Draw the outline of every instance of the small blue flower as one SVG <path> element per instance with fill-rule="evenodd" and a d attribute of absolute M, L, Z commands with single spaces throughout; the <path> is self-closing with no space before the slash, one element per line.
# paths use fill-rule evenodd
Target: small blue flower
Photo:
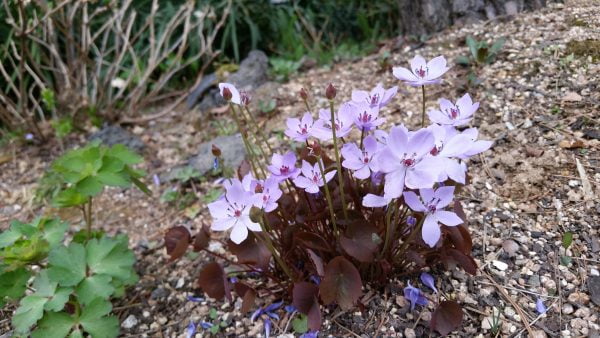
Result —
<path fill-rule="evenodd" d="M 156 174 L 154 174 L 152 178 L 153 178 L 153 182 L 156 187 L 160 186 L 161 182 L 159 176 Z"/>
<path fill-rule="evenodd" d="M 420 279 L 424 285 L 425 285 L 431 289 L 436 293 L 438 293 L 438 291 L 436 287 L 435 286 L 435 281 L 433 276 L 426 272 L 422 272 L 420 276 Z"/>
<path fill-rule="evenodd" d="M 188 324 L 187 330 L 186 337 L 189 338 L 193 337 L 195 335 L 196 331 L 196 323 L 195 325 L 193 321 L 190 321 L 189 326 Z"/>
<path fill-rule="evenodd" d="M 200 325 L 203 329 L 209 329 L 215 325 L 209 322 L 201 322 Z"/>
<path fill-rule="evenodd" d="M 406 220 L 406 222 L 410 227 L 415 226 L 417 221 L 415 217 L 409 216 L 408 216 Z"/>
<path fill-rule="evenodd" d="M 284 310 L 288 313 L 293 313 L 297 311 L 297 309 L 292 305 L 286 305 L 284 308 Z"/>
<path fill-rule="evenodd" d="M 426 297 L 422 294 L 421 290 L 415 287 L 413 287 L 408 281 L 408 286 L 404 288 L 404 297 L 410 301 L 411 303 L 411 311 L 413 311 L 416 304 L 423 305 L 427 305 L 428 301 Z"/>
<path fill-rule="evenodd" d="M 213 169 L 216 170 L 219 168 L 219 161 L 218 157 L 215 157 L 213 163 Z"/>
<path fill-rule="evenodd" d="M 30 133 L 26 133 L 24 138 L 26 139 L 24 140 L 30 141 L 34 139 L 34 135 Z"/>
<path fill-rule="evenodd" d="M 318 336 L 318 331 L 310 331 L 306 333 L 305 333 L 300 336 L 300 338 L 317 338 Z"/>
<path fill-rule="evenodd" d="M 264 322 L 265 336 L 267 338 L 269 338 L 272 324 L 271 325 L 271 321 L 267 318 L 262 321 Z"/>
<path fill-rule="evenodd" d="M 235 284 L 236 283 L 239 281 L 237 277 L 230 277 L 229 280 L 230 282 Z"/>
<path fill-rule="evenodd" d="M 543 302 L 541 298 L 538 298 L 536 302 L 536 309 L 537 311 L 540 315 L 543 314 L 547 312 L 547 309 Z"/>
<path fill-rule="evenodd" d="M 189 301 L 196 302 L 200 302 L 204 301 L 204 298 L 200 297 L 191 296 L 187 296 L 187 300 Z"/>
<path fill-rule="evenodd" d="M 320 284 L 321 280 L 319 276 L 313 275 L 311 277 L 310 275 L 310 280 L 314 283 L 318 285 Z"/>

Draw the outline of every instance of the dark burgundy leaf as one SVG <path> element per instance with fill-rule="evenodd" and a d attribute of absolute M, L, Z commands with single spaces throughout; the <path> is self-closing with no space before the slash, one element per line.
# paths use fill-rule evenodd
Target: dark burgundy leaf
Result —
<path fill-rule="evenodd" d="M 347 310 L 351 309 L 362 294 L 362 283 L 360 275 L 357 269 L 352 263 L 342 256 L 338 256 L 331 260 L 327 265 L 325 269 L 325 276 L 320 285 L 320 294 L 321 298 L 326 305 L 336 302 L 343 310 Z"/>
<path fill-rule="evenodd" d="M 463 312 L 461 306 L 457 302 L 453 301 L 444 301 L 439 304 L 437 308 L 433 314 L 430 323 L 430 328 L 438 332 L 444 336 L 455 330 L 460 326 L 462 322 Z"/>
<path fill-rule="evenodd" d="M 314 250 L 331 251 L 330 246 L 325 239 L 316 234 L 308 232 L 300 232 L 295 234 L 295 239 L 299 241 L 306 247 Z"/>
<path fill-rule="evenodd" d="M 208 247 L 210 240 L 210 232 L 208 227 L 206 226 L 202 226 L 202 227 L 195 236 L 194 240 L 193 249 L 196 253 Z"/>
<path fill-rule="evenodd" d="M 231 286 L 226 276 L 222 266 L 216 262 L 212 262 L 205 265 L 200 272 L 198 279 L 198 285 L 210 298 L 221 299 L 226 296 L 231 301 Z"/>
<path fill-rule="evenodd" d="M 324 271 L 324 267 L 322 259 L 315 252 L 310 249 L 306 249 L 307 253 L 308 251 L 309 256 L 315 267 L 318 275 L 320 276 L 324 276 L 325 272 Z"/>
<path fill-rule="evenodd" d="M 426 265 L 426 263 L 425 259 L 422 254 L 419 253 L 413 250 L 409 250 L 406 255 L 407 259 L 422 267 Z"/>
<path fill-rule="evenodd" d="M 344 236 L 340 236 L 340 245 L 349 255 L 361 262 L 370 262 L 374 259 L 374 254 L 377 250 L 378 246 L 376 242 L 374 242 L 374 234 L 376 234 L 377 229 L 365 221 L 356 221 L 349 223 Z"/>
<path fill-rule="evenodd" d="M 182 257 L 185 253 L 191 241 L 191 235 L 189 231 L 186 227 L 182 226 L 171 227 L 165 234 L 164 237 L 165 245 L 167 252 L 170 256 L 172 261 Z"/>
<path fill-rule="evenodd" d="M 318 296 L 319 288 L 314 284 L 307 282 L 299 282 L 294 284 L 293 291 L 293 295 L 292 303 L 294 307 L 298 309 L 298 311 L 308 316 L 308 325 L 311 330 L 318 330 L 321 325 L 321 314 L 317 296 Z"/>
<path fill-rule="evenodd" d="M 237 256 L 239 264 L 249 264 L 264 269 L 268 267 L 271 258 L 271 254 L 267 247 L 251 232 L 249 232 L 247 239 L 240 244 L 236 244 L 232 241 L 228 241 L 228 247 L 233 254 Z"/>
<path fill-rule="evenodd" d="M 240 310 L 243 314 L 251 310 L 254 306 L 255 305 L 256 293 L 254 289 L 250 288 L 251 289 L 248 289 L 243 297 L 242 301 L 242 305 Z"/>
<path fill-rule="evenodd" d="M 448 234 L 450 240 L 456 248 L 465 254 L 470 254 L 472 249 L 472 240 L 470 235 L 466 227 L 465 228 L 462 224 L 457 226 L 449 227 L 444 226 Z"/>
<path fill-rule="evenodd" d="M 449 256 L 454 260 L 468 273 L 472 275 L 476 275 L 477 271 L 477 265 L 475 261 L 471 256 L 467 255 L 460 251 L 452 248 L 447 250 Z"/>
<path fill-rule="evenodd" d="M 462 204 L 459 200 L 455 201 L 453 207 L 454 211 L 459 217 L 463 222 L 463 226 L 468 227 L 468 224 L 466 215 L 462 206 Z"/>

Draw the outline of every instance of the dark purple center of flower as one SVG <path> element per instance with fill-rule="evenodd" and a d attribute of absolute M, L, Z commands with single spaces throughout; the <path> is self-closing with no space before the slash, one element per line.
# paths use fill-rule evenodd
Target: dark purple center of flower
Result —
<path fill-rule="evenodd" d="M 284 165 L 282 165 L 280 169 L 280 174 L 282 175 L 286 175 L 288 174 L 290 170 L 288 166 Z"/>
<path fill-rule="evenodd" d="M 415 69 L 415 75 L 416 73 L 419 77 L 424 78 L 427 72 L 423 67 L 418 68 L 420 69 Z"/>
<path fill-rule="evenodd" d="M 367 123 L 367 122 L 371 121 L 372 116 L 365 111 L 359 116 L 359 120 L 363 123 Z"/>
<path fill-rule="evenodd" d="M 436 207 L 437 208 L 435 204 L 431 204 L 429 205 L 428 206 L 428 210 L 430 213 L 434 213 L 436 211 Z"/>
<path fill-rule="evenodd" d="M 234 216 L 236 217 L 240 217 L 242 213 L 240 210 L 235 210 L 234 212 Z"/>
<path fill-rule="evenodd" d="M 431 155 L 435 156 L 439 154 L 440 149 L 436 146 L 434 146 L 432 150 L 430 152 Z"/>
<path fill-rule="evenodd" d="M 304 135 L 308 133 L 308 127 L 305 123 L 305 125 L 301 127 L 300 132 L 300 134 Z"/>
<path fill-rule="evenodd" d="M 319 178 L 318 174 L 313 172 L 312 182 L 313 180 L 313 182 L 318 184 L 319 180 Z"/>
<path fill-rule="evenodd" d="M 369 103 L 372 105 L 377 105 L 379 102 L 379 94 L 373 94 L 375 95 L 369 96 Z"/>
<path fill-rule="evenodd" d="M 405 159 L 403 160 L 403 164 L 408 167 L 413 166 L 415 163 L 415 161 L 416 160 L 408 158 L 410 159 Z"/>
<path fill-rule="evenodd" d="M 451 107 L 450 112 L 449 116 L 453 119 L 456 119 L 457 118 L 459 114 L 459 110 L 454 108 L 452 108 Z"/>

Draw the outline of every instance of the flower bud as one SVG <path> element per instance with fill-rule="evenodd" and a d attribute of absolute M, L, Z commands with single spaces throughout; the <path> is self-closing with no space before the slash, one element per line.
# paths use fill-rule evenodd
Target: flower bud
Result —
<path fill-rule="evenodd" d="M 312 145 L 309 148 L 309 150 L 310 154 L 318 157 L 321 156 L 322 152 L 322 150 L 319 143 L 317 141 L 313 141 Z"/>
<path fill-rule="evenodd" d="M 243 91 L 241 92 L 240 93 L 240 100 L 242 105 L 247 106 L 251 101 L 251 97 L 247 92 Z"/>
<path fill-rule="evenodd" d="M 302 100 L 306 101 L 308 98 L 308 94 L 306 90 L 304 89 L 306 88 L 301 88 L 300 92 L 299 93 L 299 94 L 302 99 Z"/>
<path fill-rule="evenodd" d="M 221 152 L 220 147 L 219 149 L 216 145 L 212 144 L 212 148 L 211 149 L 212 155 L 216 157 L 220 157 L 221 156 Z"/>
<path fill-rule="evenodd" d="M 232 98 L 232 93 L 230 89 L 226 87 L 222 89 L 222 96 L 226 101 L 230 101 Z"/>
<path fill-rule="evenodd" d="M 331 83 L 327 86 L 326 91 L 326 98 L 330 100 L 332 100 L 336 97 L 336 93 L 337 93 L 336 89 Z"/>

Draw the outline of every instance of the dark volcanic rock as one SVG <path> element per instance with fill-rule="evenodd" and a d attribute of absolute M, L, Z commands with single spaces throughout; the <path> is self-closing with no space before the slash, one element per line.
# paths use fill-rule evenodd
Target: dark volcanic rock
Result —
<path fill-rule="evenodd" d="M 456 23 L 463 23 L 486 19 L 492 19 L 500 15 L 513 15 L 524 10 L 529 10 L 538 9 L 546 5 L 546 0 L 424 0 L 420 1 L 410 0 L 398 0 L 400 9 L 400 25 L 403 34 L 420 36 L 421 35 L 437 32 Z"/>
<path fill-rule="evenodd" d="M 121 127 L 116 125 L 106 126 L 97 132 L 91 135 L 89 138 L 90 141 L 98 139 L 102 141 L 106 145 L 111 146 L 117 144 L 122 144 L 133 150 L 138 153 L 145 149 L 145 145 L 141 139 L 137 136 L 125 129 Z"/>
<path fill-rule="evenodd" d="M 214 162 L 214 157 L 212 154 L 212 145 L 214 144 L 220 148 L 223 160 L 222 165 L 231 168 L 237 169 L 242 162 L 246 154 L 244 144 L 240 134 L 236 134 L 229 136 L 220 136 L 208 142 L 202 143 L 198 148 L 198 152 L 192 156 L 183 164 L 172 169 L 161 178 L 164 180 L 173 180 L 178 170 L 185 167 L 191 167 L 197 170 L 202 175 L 206 174 L 213 168 Z"/>
<path fill-rule="evenodd" d="M 227 77 L 224 82 L 233 83 L 238 90 L 253 91 L 258 88 L 268 80 L 268 57 L 263 51 L 255 50 L 250 52 L 246 58 L 241 62 L 238 70 Z M 205 111 L 217 106 L 226 104 L 221 97 L 218 88 L 212 88 L 206 94 L 198 106 L 201 111 Z M 192 97 L 188 98 L 188 105 L 193 105 L 198 99 L 200 95 L 204 92 L 212 85 L 216 85 L 216 79 L 208 79 L 206 83 L 202 83 L 194 90 L 192 94 L 199 92 L 196 97 Z"/>

